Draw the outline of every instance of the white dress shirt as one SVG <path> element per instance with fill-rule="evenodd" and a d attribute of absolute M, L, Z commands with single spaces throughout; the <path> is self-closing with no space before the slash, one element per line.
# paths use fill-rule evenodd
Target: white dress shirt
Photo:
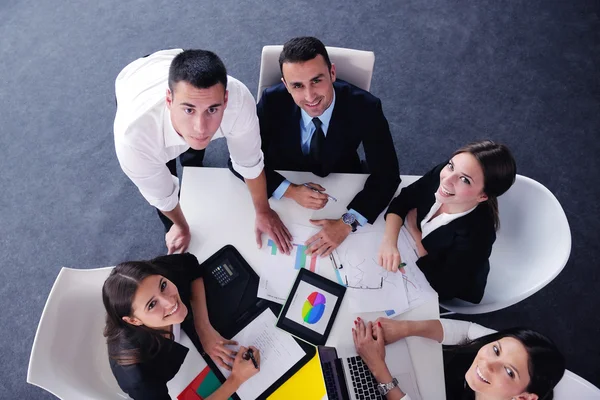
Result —
<path fill-rule="evenodd" d="M 431 219 L 434 214 L 438 211 L 442 204 L 437 199 L 437 191 L 436 193 L 436 201 L 432 206 L 429 212 L 421 222 L 421 226 L 422 238 L 423 239 L 430 233 L 436 229 L 442 226 L 446 225 L 452 221 L 466 215 L 474 210 L 478 205 L 464 212 L 452 214 L 442 213 L 434 218 Z"/>
<path fill-rule="evenodd" d="M 122 169 L 138 188 L 146 200 L 152 205 L 162 211 L 171 211 L 178 205 L 179 182 L 177 178 L 171 175 L 166 163 L 188 150 L 189 146 L 175 130 L 171 122 L 170 113 L 166 106 L 166 92 L 168 88 L 168 74 L 172 59 L 183 50 L 180 49 L 159 51 L 144 58 L 137 59 L 122 70 L 116 80 L 115 85 L 118 108 L 114 124 L 115 146 L 118 159 Z M 228 101 L 221 124 L 213 139 L 225 136 L 234 169 L 247 179 L 253 179 L 259 176 L 263 169 L 264 162 L 255 100 L 245 85 L 233 77 L 227 76 Z"/>

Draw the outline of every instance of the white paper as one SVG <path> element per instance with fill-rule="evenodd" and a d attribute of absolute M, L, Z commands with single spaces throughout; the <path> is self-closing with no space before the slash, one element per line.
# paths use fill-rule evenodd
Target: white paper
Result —
<path fill-rule="evenodd" d="M 386 311 L 387 316 L 391 317 L 402 313 L 419 306 L 433 297 L 437 297 L 437 293 L 431 286 L 422 272 L 418 267 L 416 263 L 419 257 L 416 248 L 416 244 L 407 229 L 403 226 L 400 231 L 398 242 L 398 247 L 402 260 L 405 264 L 403 277 L 410 308 L 406 310 L 397 309 L 397 308 Z"/>
<path fill-rule="evenodd" d="M 295 224 L 291 224 L 287 226 L 292 236 L 293 249 L 290 255 L 286 255 L 278 250 L 273 241 L 266 237 L 261 248 L 262 260 L 259 287 L 257 296 L 280 304 L 284 304 L 298 273 L 301 268 L 305 268 L 319 274 L 320 268 L 321 258 L 317 256 L 312 257 L 305 254 L 306 248 L 305 241 L 318 232 L 318 229 Z"/>
<path fill-rule="evenodd" d="M 300 281 L 299 285 L 291 301 L 285 317 L 286 318 L 299 324 L 322 335 L 324 334 L 336 304 L 338 297 L 304 281 Z"/>
<path fill-rule="evenodd" d="M 236 335 L 231 339 L 246 347 L 255 346 L 260 352 L 260 372 L 242 384 L 236 393 L 243 400 L 255 399 L 283 375 L 306 354 L 291 335 L 275 327 L 276 318 L 271 309 L 267 309 Z M 219 367 L 222 374 L 227 378 L 231 372 Z M 229 346 L 237 351 L 240 346 Z"/>
<path fill-rule="evenodd" d="M 346 295 L 349 299 L 351 311 L 356 313 L 391 310 L 407 310 L 409 305 L 402 274 L 387 271 L 377 263 L 377 252 L 382 239 L 382 233 L 377 232 L 351 234 L 346 239 L 336 250 L 340 277 L 347 288 Z"/>

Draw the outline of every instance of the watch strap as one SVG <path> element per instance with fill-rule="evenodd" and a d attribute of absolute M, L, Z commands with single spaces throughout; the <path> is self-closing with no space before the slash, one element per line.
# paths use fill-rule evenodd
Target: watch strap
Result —
<path fill-rule="evenodd" d="M 391 382 L 387 383 L 379 383 L 378 386 L 379 391 L 382 396 L 386 395 L 392 390 L 396 387 L 398 386 L 398 380 L 394 377 Z"/>

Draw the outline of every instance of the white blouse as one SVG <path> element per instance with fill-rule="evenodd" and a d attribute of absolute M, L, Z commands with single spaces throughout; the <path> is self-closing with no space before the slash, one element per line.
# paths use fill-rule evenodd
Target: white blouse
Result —
<path fill-rule="evenodd" d="M 442 226 L 446 225 L 452 221 L 465 215 L 473 211 L 477 206 L 477 205 L 470 209 L 464 212 L 452 214 L 442 213 L 439 215 L 432 219 L 433 215 L 438 211 L 442 204 L 443 203 L 438 202 L 436 196 L 436 201 L 432 206 L 429 212 L 426 216 L 421 222 L 422 240 L 430 233 L 436 229 Z"/>
<path fill-rule="evenodd" d="M 180 324 L 173 324 L 172 329 L 173 336 L 174 338 L 174 342 L 179 343 L 180 343 L 181 337 L 181 331 Z"/>

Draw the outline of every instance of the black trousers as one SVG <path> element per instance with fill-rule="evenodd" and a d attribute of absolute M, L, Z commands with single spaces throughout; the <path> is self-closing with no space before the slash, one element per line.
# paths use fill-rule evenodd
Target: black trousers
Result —
<path fill-rule="evenodd" d="M 201 150 L 195 150 L 191 148 L 179 156 L 180 163 L 183 167 L 187 166 L 202 167 L 205 153 L 205 149 Z M 173 224 L 173 222 L 160 211 L 161 210 L 156 209 L 159 217 L 165 228 L 165 232 L 169 231 Z M 176 159 L 171 159 L 166 165 L 169 169 L 172 175 L 177 177 L 177 168 Z"/>

